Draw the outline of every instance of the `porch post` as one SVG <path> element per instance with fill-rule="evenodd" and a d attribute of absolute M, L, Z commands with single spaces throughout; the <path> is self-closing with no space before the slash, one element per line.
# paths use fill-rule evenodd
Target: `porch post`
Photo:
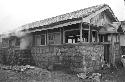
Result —
<path fill-rule="evenodd" d="M 82 26 L 83 20 L 80 24 L 80 42 L 84 41 L 83 40 L 82 35 L 83 34 L 82 31 L 83 27 Z"/>
<path fill-rule="evenodd" d="M 48 43 L 48 30 L 46 30 L 46 46 Z"/>
<path fill-rule="evenodd" d="M 120 33 L 118 33 L 118 37 L 119 47 L 119 55 L 122 55 L 121 51 L 120 40 Z"/>
<path fill-rule="evenodd" d="M 91 26 L 89 22 L 89 29 L 88 38 L 88 42 L 92 42 L 92 37 Z"/>
<path fill-rule="evenodd" d="M 118 34 L 116 32 L 116 42 L 118 42 Z"/>
<path fill-rule="evenodd" d="M 61 44 L 62 44 L 65 42 L 63 41 L 64 37 L 63 28 L 60 28 L 61 38 Z"/>
<path fill-rule="evenodd" d="M 112 56 L 112 63 L 115 67 L 115 60 L 114 49 L 114 45 L 113 38 L 113 34 L 111 34 L 111 50 L 112 54 L 111 52 Z"/>
<path fill-rule="evenodd" d="M 97 30 L 96 33 L 96 42 L 99 42 L 99 34 Z"/>
<path fill-rule="evenodd" d="M 120 33 L 118 33 L 118 39 L 120 45 Z"/>

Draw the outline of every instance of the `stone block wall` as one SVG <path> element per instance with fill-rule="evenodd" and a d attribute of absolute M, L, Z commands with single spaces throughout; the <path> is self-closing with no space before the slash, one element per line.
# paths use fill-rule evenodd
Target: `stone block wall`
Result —
<path fill-rule="evenodd" d="M 22 50 L 14 48 L 7 48 L 5 49 L 1 49 L 0 52 L 1 57 L 0 55 L 1 61 L 1 63 L 7 65 L 35 65 L 33 58 L 31 55 L 31 50 L 29 49 Z"/>
<path fill-rule="evenodd" d="M 100 44 L 88 44 L 86 45 L 82 44 L 78 45 L 72 44 L 70 45 L 65 45 L 51 46 L 35 47 L 32 48 L 31 51 L 33 57 L 37 65 L 41 67 L 47 66 L 51 64 L 61 63 L 62 66 L 63 64 L 63 66 L 71 68 L 74 71 L 79 71 L 77 72 L 84 71 L 89 72 L 94 70 L 99 69 L 99 68 L 104 61 L 104 46 Z"/>

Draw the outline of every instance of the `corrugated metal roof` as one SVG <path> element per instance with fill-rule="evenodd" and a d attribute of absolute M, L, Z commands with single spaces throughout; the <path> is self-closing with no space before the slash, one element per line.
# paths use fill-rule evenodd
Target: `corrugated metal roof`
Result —
<path fill-rule="evenodd" d="M 34 22 L 21 26 L 22 29 L 27 29 L 41 26 L 47 25 L 58 22 L 70 19 L 78 18 L 83 17 L 84 18 L 88 16 L 93 13 L 94 13 L 99 10 L 109 5 L 104 4 L 102 5 L 93 6 L 91 7 L 79 10 L 69 13 L 68 13 L 61 15 L 55 17 L 49 18 L 42 20 Z"/>

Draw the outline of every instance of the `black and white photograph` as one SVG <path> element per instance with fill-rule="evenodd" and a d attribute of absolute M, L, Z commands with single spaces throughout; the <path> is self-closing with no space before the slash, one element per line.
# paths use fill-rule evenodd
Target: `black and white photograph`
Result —
<path fill-rule="evenodd" d="M 0 82 L 125 82 L 125 0 L 0 0 Z"/>

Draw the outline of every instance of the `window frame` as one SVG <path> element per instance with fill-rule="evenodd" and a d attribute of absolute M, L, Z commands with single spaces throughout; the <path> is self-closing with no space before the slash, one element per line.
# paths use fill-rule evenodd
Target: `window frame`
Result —
<path fill-rule="evenodd" d="M 34 35 L 34 40 L 35 38 L 34 42 L 35 47 L 36 46 L 46 46 L 46 34 L 41 34 L 39 35 Z M 45 40 L 45 44 L 43 45 L 41 43 L 41 38 L 42 40 L 41 36 L 44 35 L 45 39 L 43 40 Z M 35 37 L 40 37 L 40 45 L 37 44 L 36 41 L 37 43 L 37 38 Z"/>
<path fill-rule="evenodd" d="M 66 30 L 64 31 L 64 35 L 63 36 L 64 36 L 64 40 L 63 40 L 64 42 L 63 43 L 68 44 L 68 43 L 66 43 L 65 39 L 66 40 L 66 37 L 65 37 L 67 31 L 73 31 L 76 30 L 76 31 L 79 31 L 79 29 L 70 29 L 70 30 Z M 71 43 L 71 44 L 75 44 L 75 43 Z M 70 44 L 70 43 L 69 43 Z"/>
<path fill-rule="evenodd" d="M 21 41 L 20 41 L 21 39 L 20 38 L 16 38 L 15 45 L 16 47 L 19 47 L 21 43 Z M 19 43 L 18 42 L 19 42 Z M 18 43 L 18 44 L 17 44 Z"/>
<path fill-rule="evenodd" d="M 56 38 L 55 34 L 60 34 L 60 39 L 59 37 L 60 40 L 61 41 L 61 32 L 54 32 L 50 33 L 47 33 L 47 44 L 50 45 L 57 45 L 59 44 L 55 44 L 55 38 L 54 39 L 54 44 L 49 44 L 49 35 L 53 35 L 54 33 L 54 38 L 55 36 Z M 60 44 L 62 43 L 60 41 Z"/>

